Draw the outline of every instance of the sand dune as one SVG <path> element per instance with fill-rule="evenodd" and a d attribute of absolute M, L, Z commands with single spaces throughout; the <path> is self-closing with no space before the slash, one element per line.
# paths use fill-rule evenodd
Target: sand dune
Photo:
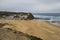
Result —
<path fill-rule="evenodd" d="M 31 20 L 0 20 L 0 23 L 6 23 L 6 25 L 2 27 L 5 28 L 11 28 L 15 30 L 20 31 L 24 33 L 26 33 L 30 35 L 37 36 L 35 37 L 42 38 L 44 40 L 60 40 L 60 28 L 54 26 L 48 23 L 43 21 Z"/>

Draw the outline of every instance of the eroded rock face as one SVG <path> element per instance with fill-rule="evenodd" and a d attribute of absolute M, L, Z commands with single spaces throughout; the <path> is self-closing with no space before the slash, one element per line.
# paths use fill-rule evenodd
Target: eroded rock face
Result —
<path fill-rule="evenodd" d="M 0 40 L 42 40 L 42 39 L 32 36 L 29 35 L 21 32 L 19 32 L 15 30 L 13 30 L 9 28 L 0 28 Z"/>

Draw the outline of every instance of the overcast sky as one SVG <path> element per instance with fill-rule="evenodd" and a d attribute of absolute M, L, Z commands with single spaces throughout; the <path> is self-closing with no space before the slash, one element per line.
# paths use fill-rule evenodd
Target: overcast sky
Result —
<path fill-rule="evenodd" d="M 13 11 L 22 12 L 26 12 L 39 13 L 60 13 L 60 0 L 0 0 L 0 11 Z"/>

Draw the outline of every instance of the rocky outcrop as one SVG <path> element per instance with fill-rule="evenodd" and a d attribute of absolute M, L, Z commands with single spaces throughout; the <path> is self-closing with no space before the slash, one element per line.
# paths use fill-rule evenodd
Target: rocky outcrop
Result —
<path fill-rule="evenodd" d="M 10 19 L 15 20 L 13 19 L 18 20 L 30 20 L 34 19 L 34 15 L 33 17 L 32 13 L 28 13 L 20 12 L 19 13 L 15 12 L 0 12 L 0 19 L 7 19 L 12 20 Z"/>

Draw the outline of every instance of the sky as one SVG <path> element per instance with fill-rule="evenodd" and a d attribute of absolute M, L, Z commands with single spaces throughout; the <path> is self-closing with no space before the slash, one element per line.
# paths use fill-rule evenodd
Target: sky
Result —
<path fill-rule="evenodd" d="M 0 0 L 0 11 L 10 11 L 21 12 L 25 12 L 38 13 L 60 13 L 60 0 Z"/>

